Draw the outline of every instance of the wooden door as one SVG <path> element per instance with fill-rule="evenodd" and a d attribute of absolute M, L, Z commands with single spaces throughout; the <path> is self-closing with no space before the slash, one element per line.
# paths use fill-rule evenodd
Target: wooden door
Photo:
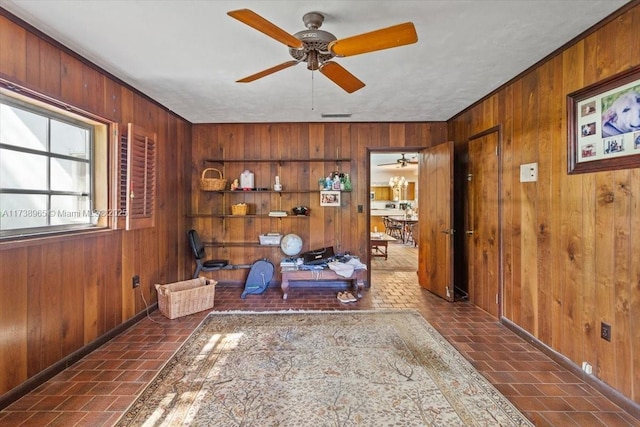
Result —
<path fill-rule="evenodd" d="M 418 247 L 418 275 L 420 286 L 449 301 L 454 301 L 453 266 L 453 172 L 453 142 L 448 142 L 428 149 L 420 155 L 419 164 L 419 186 L 418 201 L 419 233 L 420 239 Z"/>
<path fill-rule="evenodd" d="M 499 205 L 498 174 L 498 132 L 492 132 L 470 140 L 468 145 L 469 165 L 467 180 L 467 204 L 468 208 L 466 220 L 465 232 L 467 236 L 468 283 L 471 302 L 492 315 L 498 317 L 500 312 L 499 301 L 499 223 L 498 219 Z"/>

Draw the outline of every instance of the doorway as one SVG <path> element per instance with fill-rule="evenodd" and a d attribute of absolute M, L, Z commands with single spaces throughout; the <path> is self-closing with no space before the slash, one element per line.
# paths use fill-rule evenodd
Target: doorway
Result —
<path fill-rule="evenodd" d="M 418 149 L 406 147 L 406 151 L 399 151 L 397 147 L 391 149 L 369 150 L 369 191 L 370 196 L 368 213 L 370 228 L 370 233 L 374 236 L 379 235 L 387 241 L 371 244 L 370 263 L 371 271 L 404 272 L 418 272 L 418 237 L 409 221 L 395 224 L 399 228 L 394 231 L 387 230 L 388 222 L 382 219 L 386 217 L 392 220 L 406 219 L 407 212 L 411 215 L 415 212 L 417 218 L 419 188 L 418 183 L 419 170 L 418 157 Z"/>

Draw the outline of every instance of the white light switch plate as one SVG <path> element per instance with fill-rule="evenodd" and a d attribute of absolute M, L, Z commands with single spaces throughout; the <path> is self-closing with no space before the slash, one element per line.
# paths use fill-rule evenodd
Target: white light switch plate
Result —
<path fill-rule="evenodd" d="M 524 164 L 520 165 L 520 182 L 536 182 L 538 177 L 538 163 L 530 163 L 528 164 Z"/>

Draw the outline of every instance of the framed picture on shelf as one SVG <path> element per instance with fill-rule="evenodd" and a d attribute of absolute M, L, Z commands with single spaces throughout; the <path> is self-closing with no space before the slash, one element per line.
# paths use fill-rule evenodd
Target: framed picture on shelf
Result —
<path fill-rule="evenodd" d="M 640 66 L 616 75 L 567 95 L 568 121 L 568 174 L 640 167 Z"/>
<path fill-rule="evenodd" d="M 340 206 L 341 202 L 341 196 L 340 191 L 320 191 L 320 206 Z"/>

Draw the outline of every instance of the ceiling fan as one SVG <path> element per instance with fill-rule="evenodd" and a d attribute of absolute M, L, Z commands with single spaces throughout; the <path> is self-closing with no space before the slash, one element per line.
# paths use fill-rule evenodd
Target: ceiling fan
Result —
<path fill-rule="evenodd" d="M 365 84 L 339 64 L 330 59 L 337 57 L 345 57 L 411 44 L 417 42 L 417 35 L 413 23 L 409 22 L 338 40 L 333 34 L 319 29 L 324 20 L 324 16 L 318 12 L 309 12 L 303 16 L 303 22 L 307 28 L 292 35 L 277 26 L 249 9 L 242 9 L 228 12 L 228 15 L 288 46 L 289 52 L 293 59 L 241 79 L 236 82 L 244 83 L 251 82 L 302 62 L 306 63 L 308 69 L 313 71 L 317 70 L 350 94 L 362 88 Z"/>
<path fill-rule="evenodd" d="M 406 156 L 403 152 L 400 159 L 399 157 L 396 161 L 397 162 L 379 164 L 376 166 L 382 166 L 397 165 L 398 168 L 402 168 L 407 166 L 409 164 L 417 164 L 418 162 L 417 157 L 411 158 L 406 158 Z"/>

